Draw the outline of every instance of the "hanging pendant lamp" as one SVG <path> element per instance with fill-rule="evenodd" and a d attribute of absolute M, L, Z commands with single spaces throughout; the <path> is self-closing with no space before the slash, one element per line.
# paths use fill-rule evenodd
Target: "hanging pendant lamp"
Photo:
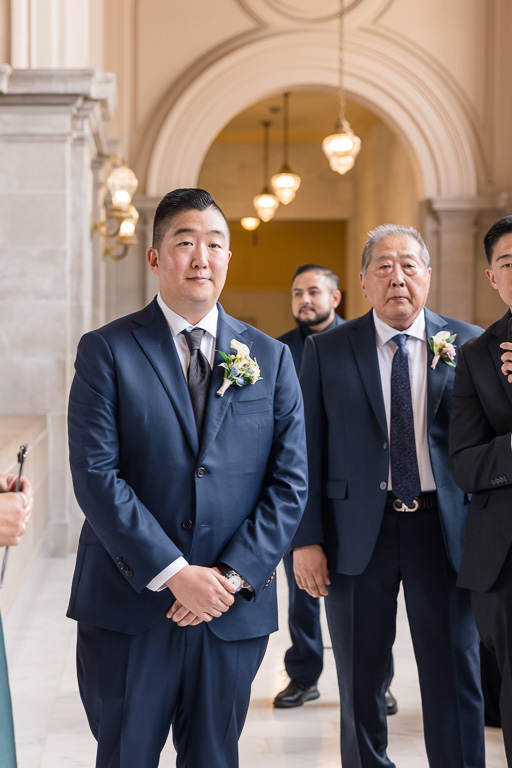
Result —
<path fill-rule="evenodd" d="M 276 195 L 271 190 L 268 185 L 269 149 L 269 130 L 271 123 L 270 121 L 262 121 L 264 133 L 263 146 L 263 161 L 264 185 L 261 193 L 253 198 L 253 203 L 257 211 L 259 219 L 264 222 L 270 221 L 273 217 L 279 205 L 279 201 Z"/>
<path fill-rule="evenodd" d="M 274 175 L 271 180 L 272 187 L 279 200 L 282 204 L 286 205 L 293 201 L 300 186 L 301 182 L 301 178 L 296 174 L 292 172 L 288 162 L 289 134 L 289 93 L 283 93 L 283 164 L 279 173 Z"/>
<path fill-rule="evenodd" d="M 322 143 L 322 149 L 329 162 L 331 169 L 343 175 L 353 168 L 357 156 L 361 147 L 361 140 L 354 133 L 345 117 L 346 105 L 346 95 L 343 87 L 344 65 L 344 52 L 343 48 L 344 28 L 344 0 L 340 0 L 339 25 L 338 71 L 339 75 L 338 88 L 338 119 L 334 133 L 326 137 Z"/>

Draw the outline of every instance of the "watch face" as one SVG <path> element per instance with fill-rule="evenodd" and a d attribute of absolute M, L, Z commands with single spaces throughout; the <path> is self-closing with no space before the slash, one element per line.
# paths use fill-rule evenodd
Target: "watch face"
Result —
<path fill-rule="evenodd" d="M 234 588 L 238 591 L 242 588 L 243 583 L 243 579 L 239 574 L 234 571 L 233 571 L 226 575 L 227 579 Z"/>

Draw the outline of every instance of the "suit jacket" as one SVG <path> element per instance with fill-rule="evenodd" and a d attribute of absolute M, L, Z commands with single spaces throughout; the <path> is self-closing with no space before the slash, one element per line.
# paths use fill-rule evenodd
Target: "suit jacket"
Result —
<path fill-rule="evenodd" d="M 480 591 L 485 591 L 492 587 L 500 572 L 512 543 L 512 386 L 500 370 L 502 364 L 500 344 L 507 339 L 507 326 L 511 315 L 509 310 L 505 316 L 492 325 L 480 336 L 467 342 L 460 350 L 455 380 L 450 431 L 451 467 L 456 481 L 461 488 L 472 495 L 469 508 L 463 556 L 458 585 Z"/>
<path fill-rule="evenodd" d="M 319 543 L 325 547 L 329 570 L 351 575 L 362 574 L 370 559 L 380 530 L 388 489 L 389 457 L 389 440 L 376 346 L 372 311 L 365 315 L 327 332 L 309 337 L 306 342 L 301 374 L 305 408 L 309 464 L 309 495 L 304 516 L 292 543 L 293 547 Z M 430 366 L 432 354 L 429 348 L 427 363 L 427 427 L 431 462 L 437 489 L 440 515 L 448 556 L 456 570 L 460 563 L 467 504 L 464 493 L 455 484 L 448 467 L 448 429 L 454 369 L 440 360 L 434 371 Z M 443 329 L 457 334 L 456 344 L 460 344 L 481 331 L 478 327 L 438 315 L 425 309 L 427 339 Z"/>
<path fill-rule="evenodd" d="M 211 566 L 222 561 L 242 574 L 256 590 L 251 601 L 238 595 L 227 613 L 207 625 L 220 638 L 232 640 L 265 635 L 277 628 L 275 583 L 264 589 L 295 531 L 306 500 L 307 475 L 302 399 L 289 348 L 219 310 L 216 348 L 228 353 L 233 337 L 247 345 L 260 364 L 262 380 L 242 388 L 232 385 L 222 397 L 215 395 L 223 377 L 220 353 L 215 355 L 202 440 L 200 444 L 189 393 L 169 326 L 155 299 L 147 308 L 85 335 L 79 343 L 69 405 L 70 462 L 76 496 L 86 518 L 81 534 L 68 616 L 92 625 L 129 634 L 143 632 L 162 618 L 174 599 L 169 589 L 154 593 L 145 586 L 179 555 L 196 565 Z"/>
<path fill-rule="evenodd" d="M 297 374 L 299 374 L 301 366 L 304 349 L 305 339 L 302 333 L 299 324 L 292 330 L 287 332 L 279 337 L 278 340 L 287 345 L 290 349 Z M 338 326 L 346 322 L 336 313 L 332 325 L 328 330 Z"/>

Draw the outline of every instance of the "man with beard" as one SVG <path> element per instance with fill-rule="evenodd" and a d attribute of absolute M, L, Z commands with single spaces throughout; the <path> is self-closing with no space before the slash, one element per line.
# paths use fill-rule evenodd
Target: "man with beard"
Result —
<path fill-rule="evenodd" d="M 290 678 L 289 684 L 276 695 L 273 706 L 277 708 L 292 708 L 319 697 L 317 683 L 323 667 L 323 645 L 320 622 L 320 602 L 298 588 L 293 571 L 293 559 L 291 554 L 286 554 L 283 559 L 289 588 L 289 628 L 292 644 L 285 654 L 284 662 L 286 671 Z M 327 268 L 312 263 L 297 267 L 292 283 L 292 311 L 297 327 L 281 336 L 278 340 L 288 345 L 298 374 L 300 370 L 305 340 L 308 335 L 329 330 L 344 322 L 336 312 L 341 300 L 338 276 Z"/>

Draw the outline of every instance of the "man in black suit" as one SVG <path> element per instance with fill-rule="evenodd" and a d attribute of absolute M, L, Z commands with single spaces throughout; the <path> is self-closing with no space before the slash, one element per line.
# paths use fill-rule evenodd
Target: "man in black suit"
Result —
<path fill-rule="evenodd" d="M 512 302 L 512 216 L 507 216 L 494 224 L 483 239 L 489 267 L 485 273 L 508 308 L 506 314 L 486 330 L 484 334 L 467 342 L 459 351 L 454 388 L 450 434 L 450 455 L 452 472 L 458 485 L 466 492 L 472 494 L 468 515 L 463 554 L 458 585 L 471 590 L 472 607 L 483 643 L 496 657 L 501 676 L 500 709 L 508 765 L 512 766 L 512 475 L 512 349 L 510 325 Z"/>
<path fill-rule="evenodd" d="M 275 696 L 273 705 L 277 708 L 292 708 L 319 697 L 317 682 L 323 669 L 323 644 L 320 622 L 320 608 L 319 601 L 298 588 L 293 571 L 292 554 L 286 554 L 283 559 L 289 588 L 289 606 L 288 621 L 292 646 L 285 652 L 284 662 L 286 671 L 290 678 L 289 684 Z M 297 325 L 294 329 L 280 336 L 279 340 L 289 346 L 298 375 L 301 365 L 305 340 L 309 335 L 329 330 L 344 322 L 336 312 L 341 299 L 338 276 L 327 268 L 313 264 L 298 266 L 292 281 L 292 313 Z"/>
<path fill-rule="evenodd" d="M 362 289 L 374 310 L 329 332 L 308 337 L 300 376 L 305 406 L 309 472 L 309 494 L 304 516 L 292 544 L 297 583 L 314 597 L 326 596 L 326 610 L 341 694 L 341 761 L 346 768 L 394 768 L 388 756 L 385 694 L 391 675 L 398 592 L 402 583 L 419 675 L 426 747 L 430 768 L 484 768 L 483 702 L 479 679 L 478 637 L 467 592 L 456 587 L 456 574 L 460 561 L 467 505 L 465 495 L 456 485 L 449 471 L 448 431 L 456 349 L 446 340 L 457 333 L 457 345 L 481 332 L 476 326 L 438 315 L 425 308 L 431 274 L 429 253 L 418 231 L 387 224 L 371 232 L 363 252 L 360 278 Z"/>

